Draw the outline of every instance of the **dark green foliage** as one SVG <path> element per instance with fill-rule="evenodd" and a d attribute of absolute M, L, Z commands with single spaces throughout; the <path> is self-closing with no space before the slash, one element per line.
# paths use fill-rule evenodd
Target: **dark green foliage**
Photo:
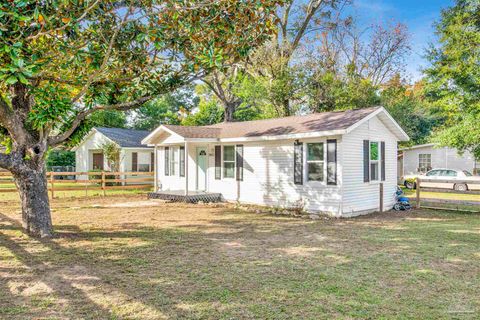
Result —
<path fill-rule="evenodd" d="M 161 124 L 180 124 L 182 115 L 189 114 L 198 106 L 199 98 L 194 93 L 193 88 L 187 87 L 165 95 L 159 98 L 147 103 L 138 109 L 134 111 L 132 121 L 133 128 L 141 130 L 152 130 Z"/>
<path fill-rule="evenodd" d="M 443 11 L 440 21 L 435 25 L 440 46 L 429 49 L 428 55 L 431 65 L 426 71 L 426 80 L 425 95 L 431 103 L 431 112 L 446 119 L 445 125 L 437 133 L 435 139 L 440 144 L 456 148 L 462 151 L 469 150 L 480 158 L 480 53 L 480 2 L 476 0 L 457 0 L 453 6 Z"/>
<path fill-rule="evenodd" d="M 55 150 L 50 150 L 47 155 L 47 159 L 46 162 L 47 168 L 50 168 L 54 166 L 71 166 L 75 167 L 75 152 L 65 150 L 53 149 Z"/>
<path fill-rule="evenodd" d="M 209 125 L 218 123 L 223 121 L 223 114 L 224 116 L 223 108 L 217 104 L 214 100 L 206 101 L 202 100 L 199 104 L 198 110 L 194 113 L 188 116 L 182 120 L 182 125 L 193 126 Z"/>
<path fill-rule="evenodd" d="M 127 124 L 127 117 L 125 113 L 120 111 L 112 110 L 102 110 L 104 111 L 99 111 L 93 114 L 87 119 L 86 123 L 91 127 L 102 127 L 121 128 L 125 128 Z"/>

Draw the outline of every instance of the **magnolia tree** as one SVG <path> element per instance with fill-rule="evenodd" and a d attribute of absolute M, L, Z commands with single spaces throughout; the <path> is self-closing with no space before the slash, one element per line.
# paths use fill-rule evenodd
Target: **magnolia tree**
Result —
<path fill-rule="evenodd" d="M 20 194 L 23 226 L 30 235 L 44 237 L 52 236 L 52 228 L 46 179 L 45 156 L 49 148 L 74 141 L 85 132 L 84 121 L 95 112 L 102 110 L 126 110 L 138 107 L 155 97 L 173 90 L 202 76 L 224 63 L 238 60 L 269 38 L 274 29 L 274 13 L 281 1 L 233 0 L 191 0 L 134 0 L 121 1 L 99 0 L 56 0 L 48 1 L 10 0 L 0 4 L 0 105 L 0 128 L 7 151 L 0 154 L 0 167 L 9 170 L 12 174 Z"/>

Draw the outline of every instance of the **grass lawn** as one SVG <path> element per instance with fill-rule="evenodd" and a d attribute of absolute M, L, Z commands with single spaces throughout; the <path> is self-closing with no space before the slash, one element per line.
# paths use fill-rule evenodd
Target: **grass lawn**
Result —
<path fill-rule="evenodd" d="M 103 191 L 100 189 L 87 189 L 87 191 L 83 190 L 71 190 L 55 191 L 54 193 L 56 199 L 60 199 L 65 198 L 69 199 L 72 198 L 83 198 L 87 197 L 92 198 L 98 196 L 103 196 Z M 106 189 L 106 196 L 136 195 L 145 194 L 151 191 L 147 188 L 143 189 L 128 189 L 124 190 L 120 189 Z M 19 201 L 19 196 L 18 192 L 10 192 L 6 193 L 1 191 L 1 185 L 0 188 L 0 202 Z M 8 188 L 15 188 L 15 186 L 11 186 Z M 73 186 L 78 187 L 78 184 Z M 49 190 L 49 197 L 51 194 Z"/>
<path fill-rule="evenodd" d="M 330 219 L 310 220 L 239 211 L 229 206 L 169 204 L 145 200 L 145 195 L 125 195 L 111 197 L 63 198 L 53 201 L 53 217 L 58 236 L 52 240 L 38 241 L 23 235 L 18 224 L 20 218 L 17 205 L 11 201 L 1 203 L 0 218 L 0 319 L 298 319 L 364 318 L 475 319 L 480 318 L 480 215 L 422 210 L 401 213 L 391 212 L 352 219 Z"/>
<path fill-rule="evenodd" d="M 455 193 L 441 192 L 421 191 L 421 198 L 429 198 L 438 199 L 453 200 L 476 201 L 480 201 L 480 194 L 465 194 Z M 416 196 L 416 190 L 406 189 L 408 188 L 402 188 L 404 192 L 407 197 L 415 198 Z"/>

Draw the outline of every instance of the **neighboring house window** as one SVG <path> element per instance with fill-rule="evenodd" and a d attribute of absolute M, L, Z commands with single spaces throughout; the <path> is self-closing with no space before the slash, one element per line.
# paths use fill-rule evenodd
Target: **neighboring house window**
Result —
<path fill-rule="evenodd" d="M 178 165 L 178 148 L 174 147 L 171 147 L 170 150 L 170 166 L 169 164 L 170 170 L 170 175 L 173 176 L 176 174 L 176 169 Z"/>
<path fill-rule="evenodd" d="M 430 170 L 432 166 L 431 163 L 431 154 L 419 154 L 419 162 L 418 171 L 421 172 L 426 172 Z"/>
<path fill-rule="evenodd" d="M 223 149 L 223 177 L 226 178 L 234 178 L 235 174 L 235 147 L 233 146 L 224 146 Z"/>
<path fill-rule="evenodd" d="M 370 181 L 378 181 L 380 176 L 379 173 L 380 169 L 379 168 L 379 161 L 380 157 L 379 152 L 380 154 L 379 147 L 379 143 L 377 142 L 370 142 Z"/>
<path fill-rule="evenodd" d="M 307 176 L 308 181 L 324 181 L 324 143 L 307 143 Z"/>

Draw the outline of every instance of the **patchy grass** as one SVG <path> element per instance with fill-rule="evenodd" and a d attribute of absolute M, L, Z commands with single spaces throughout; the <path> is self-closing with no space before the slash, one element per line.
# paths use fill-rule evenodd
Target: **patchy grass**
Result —
<path fill-rule="evenodd" d="M 81 198 L 90 197 L 103 196 L 103 191 L 96 189 L 87 189 L 87 191 L 83 190 L 54 191 L 55 199 L 74 198 Z M 116 189 L 106 190 L 106 195 L 109 196 L 134 195 L 145 194 L 149 192 L 149 189 L 128 189 L 124 190 L 120 189 Z M 6 193 L 1 191 L 1 186 L 0 189 L 0 202 L 13 201 L 11 202 L 19 201 L 19 196 L 18 192 L 10 192 Z M 15 188 L 15 186 L 11 186 L 8 188 Z M 49 197 L 51 194 L 49 191 Z M 78 184 L 74 186 L 78 186 Z"/>
<path fill-rule="evenodd" d="M 18 224 L 20 218 L 16 204 L 4 201 L 0 213 L 0 319 L 48 318 L 53 319 L 266 319 L 395 318 L 437 319 L 442 318 L 478 319 L 480 315 L 480 246 L 480 215 L 423 210 L 400 213 L 391 212 L 352 219 L 307 220 L 238 211 L 228 206 L 215 207 L 202 205 L 164 204 L 133 195 L 117 197 L 102 197 L 54 200 L 53 215 L 58 236 L 50 240 L 38 241 L 23 235 Z"/>
<path fill-rule="evenodd" d="M 421 195 L 420 193 L 421 198 L 431 198 L 438 199 L 453 200 L 476 201 L 480 201 L 480 194 L 465 194 L 457 193 L 439 192 L 421 191 Z M 412 197 L 412 198 L 416 197 L 416 190 L 406 189 L 408 188 L 402 188 L 404 192 L 407 197 Z"/>

